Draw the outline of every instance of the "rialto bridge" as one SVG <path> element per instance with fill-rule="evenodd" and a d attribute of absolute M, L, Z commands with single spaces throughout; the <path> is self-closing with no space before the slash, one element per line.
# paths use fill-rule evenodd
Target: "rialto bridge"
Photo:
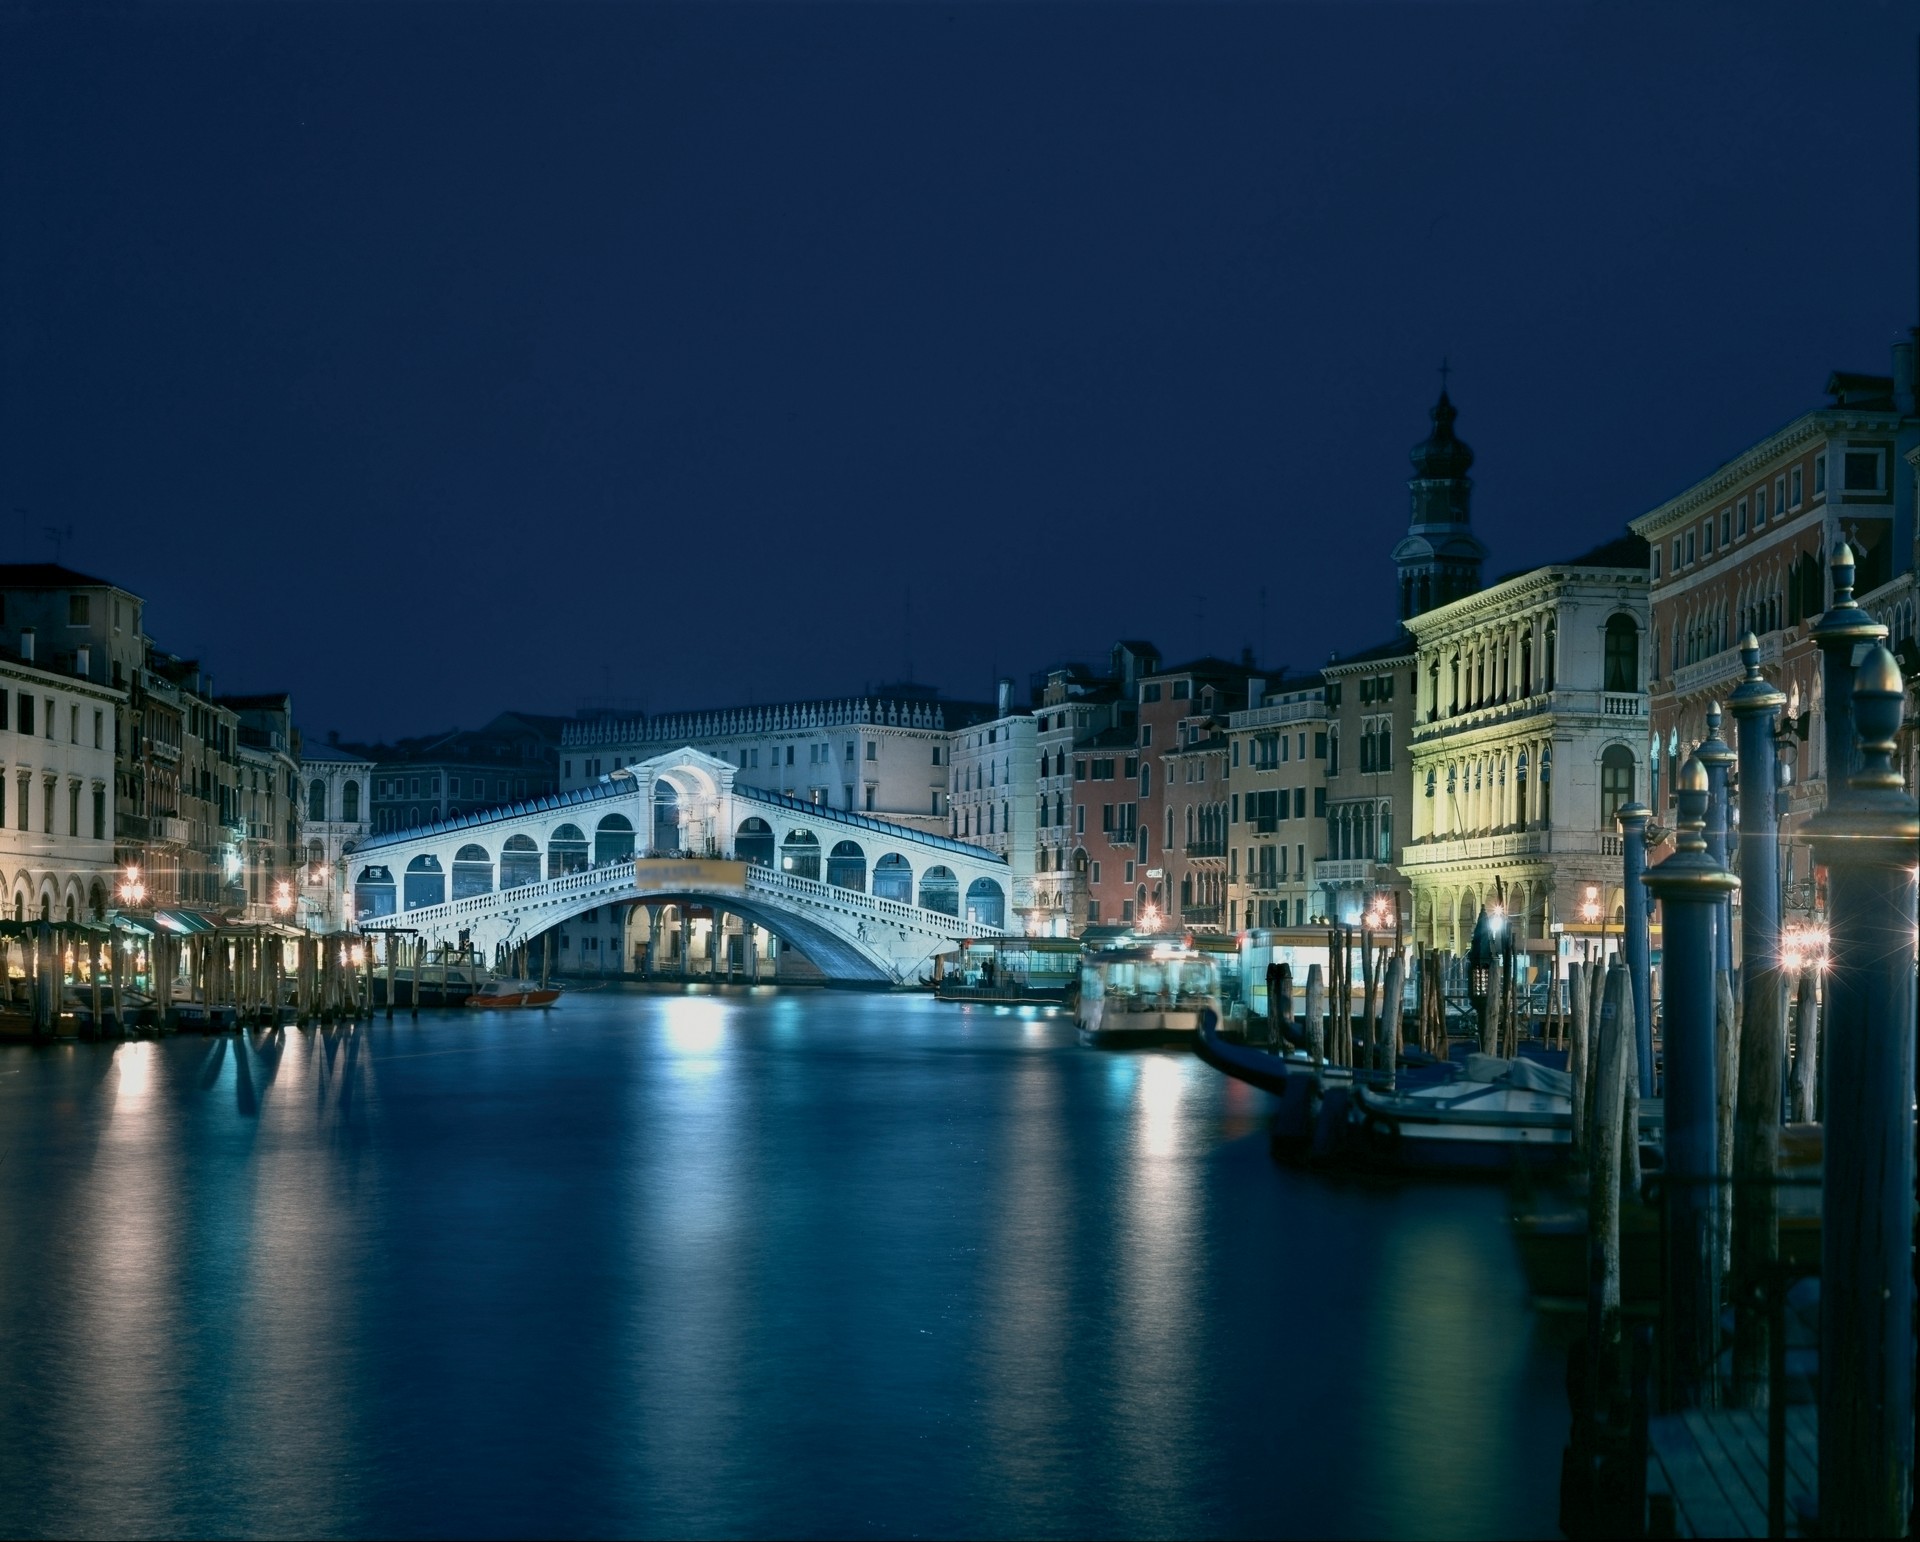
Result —
<path fill-rule="evenodd" d="M 830 980 L 911 983 L 963 937 L 995 934 L 1005 926 L 1010 882 L 1008 864 L 989 851 L 941 836 L 737 784 L 731 763 L 686 747 L 615 771 L 594 786 L 367 839 L 349 857 L 356 930 L 408 927 L 433 943 L 471 942 L 485 958 L 603 905 L 707 906 L 763 928 L 806 955 Z"/>

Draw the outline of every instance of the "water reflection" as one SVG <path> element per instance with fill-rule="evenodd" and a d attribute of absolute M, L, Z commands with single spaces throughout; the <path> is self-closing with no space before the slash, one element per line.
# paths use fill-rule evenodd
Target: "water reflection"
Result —
<path fill-rule="evenodd" d="M 1083 1051 L 1067 1022 L 954 1010 L 931 1000 L 816 994 L 672 997 L 602 991 L 548 1015 L 450 1014 L 344 1030 L 0 1052 L 0 1126 L 9 1132 L 0 1207 L 0 1409 L 17 1438 L 0 1444 L 0 1534 L 619 1534 L 1267 1535 L 1334 1531 L 1524 1533 L 1550 1527 L 1564 1411 L 1559 1358 L 1531 1341 L 1498 1193 L 1344 1190 L 1272 1167 L 1253 1103 L 1187 1056 Z"/>

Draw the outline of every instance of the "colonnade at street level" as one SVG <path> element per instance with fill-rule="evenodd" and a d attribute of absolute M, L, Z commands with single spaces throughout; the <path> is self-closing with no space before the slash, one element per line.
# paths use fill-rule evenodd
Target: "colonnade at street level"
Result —
<path fill-rule="evenodd" d="M 115 903 L 110 890 L 116 873 L 94 869 L 79 871 L 57 871 L 22 867 L 10 873 L 0 868 L 0 893 L 12 896 L 6 913 L 16 922 L 35 920 L 77 922 L 104 920 L 108 907 Z"/>
<path fill-rule="evenodd" d="M 1502 886 L 1477 876 L 1454 883 L 1415 883 L 1412 899 L 1413 943 L 1465 956 L 1482 907 L 1503 906 L 1507 922 L 1514 928 L 1515 945 L 1547 941 L 1554 923 L 1578 923 L 1577 937 L 1586 934 L 1581 908 L 1589 888 L 1595 890 L 1600 930 L 1610 929 L 1617 940 L 1625 923 L 1625 896 L 1619 859 L 1595 858 L 1591 861 L 1521 864 L 1502 872 Z"/>

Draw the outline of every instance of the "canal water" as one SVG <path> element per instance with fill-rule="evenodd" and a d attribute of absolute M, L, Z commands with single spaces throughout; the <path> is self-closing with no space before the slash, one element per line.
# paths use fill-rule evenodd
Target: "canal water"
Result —
<path fill-rule="evenodd" d="M 1261 1134 L 1265 1098 L 1180 1054 L 1082 1050 L 1067 1019 L 861 994 L 662 995 L 616 988 L 571 994 L 553 1013 L 440 1013 L 359 1030 L 0 1050 L 0 1534 L 1499 1536 L 1552 1534 L 1564 1413 L 1564 1339 L 1530 1314 L 1498 1188 L 1341 1185 L 1275 1168 Z"/>

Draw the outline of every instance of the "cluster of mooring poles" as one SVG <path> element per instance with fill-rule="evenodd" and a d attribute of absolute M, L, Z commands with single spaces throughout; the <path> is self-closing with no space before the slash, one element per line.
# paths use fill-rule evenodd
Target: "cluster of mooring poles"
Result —
<path fill-rule="evenodd" d="M 1319 964 L 1309 964 L 1305 986 L 1304 1025 L 1295 1024 L 1291 967 L 1280 963 L 1268 997 L 1273 1033 L 1278 1045 L 1300 1044 L 1309 1051 L 1316 1066 L 1332 1065 L 1373 1072 L 1391 1081 L 1400 1055 L 1402 1004 L 1409 965 L 1399 917 L 1376 908 L 1358 928 L 1343 924 L 1328 929 L 1328 966 L 1324 979 Z M 1354 994 L 1355 962 L 1359 968 L 1358 1014 Z M 1384 934 L 1391 924 L 1391 942 Z"/>
<path fill-rule="evenodd" d="M 1782 1196 L 1795 1186 L 1786 1127 L 1823 1120 L 1792 1143 L 1821 1148 L 1816 1491 L 1806 1495 L 1825 1536 L 1904 1536 L 1910 1527 L 1914 1459 L 1915 980 L 1920 812 L 1894 764 L 1906 690 L 1883 628 L 1853 603 L 1853 555 L 1843 541 L 1833 557 L 1834 604 L 1811 630 L 1823 658 L 1827 800 L 1807 832 L 1828 876 L 1824 966 L 1817 986 L 1803 936 L 1784 925 L 1779 858 L 1782 693 L 1761 676 L 1756 638 L 1741 640 L 1744 677 L 1730 698 L 1738 751 L 1724 744 L 1718 705 L 1708 712 L 1709 733 L 1676 778 L 1674 851 L 1647 867 L 1648 809 L 1621 809 L 1627 900 L 1623 954 L 1600 981 L 1570 982 L 1576 1175 L 1588 1184 L 1589 1316 L 1583 1375 L 1575 1378 L 1575 1430 L 1563 1492 L 1563 1519 L 1574 1533 L 1640 1532 L 1646 1525 L 1647 1397 L 1688 1420 L 1766 1417 L 1767 1526 L 1778 1536 L 1787 1528 L 1786 1289 L 1796 1271 L 1782 1254 Z M 1650 1390 L 1635 1387 L 1646 1362 L 1622 1337 L 1619 1212 L 1640 1199 L 1635 1098 L 1663 1094 L 1664 1169 L 1647 1187 L 1660 1198 L 1662 1278 L 1658 1373 Z M 1655 1085 L 1647 894 L 1661 906 L 1662 1076 Z M 1738 969 L 1732 939 L 1734 892 L 1740 892 Z"/>
<path fill-rule="evenodd" d="M 191 934 L 151 928 L 138 917 L 121 914 L 105 923 L 52 922 L 0 923 L 0 977 L 7 987 L 0 1009 L 0 1038 L 123 1037 L 136 1032 L 346 1022 L 370 1017 L 372 1008 L 371 953 L 351 936 L 322 937 L 272 925 L 225 926 Z"/>

